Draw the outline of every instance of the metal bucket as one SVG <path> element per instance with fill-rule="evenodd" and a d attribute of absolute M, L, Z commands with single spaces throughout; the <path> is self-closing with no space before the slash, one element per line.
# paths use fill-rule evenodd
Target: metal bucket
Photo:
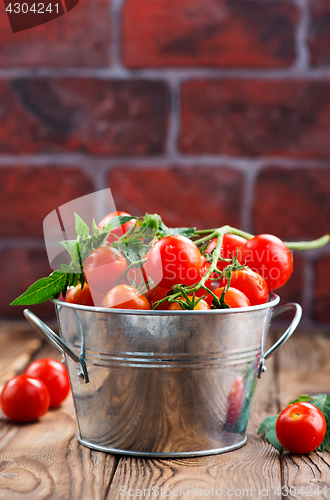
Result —
<path fill-rule="evenodd" d="M 147 311 L 111 309 L 81 306 L 54 300 L 61 338 L 30 311 L 23 311 L 26 317 L 46 339 L 64 353 L 70 378 L 79 429 L 79 441 L 88 447 L 105 452 L 154 457 L 186 457 L 222 453 L 242 446 L 246 441 L 246 432 L 252 399 L 257 379 L 264 370 L 264 362 L 293 333 L 301 317 L 301 307 L 294 302 L 273 310 L 280 298 L 273 293 L 270 301 L 265 304 L 246 308 L 202 311 Z M 295 310 L 295 316 L 290 326 L 275 345 L 264 354 L 264 344 L 272 317 L 291 309 Z"/>

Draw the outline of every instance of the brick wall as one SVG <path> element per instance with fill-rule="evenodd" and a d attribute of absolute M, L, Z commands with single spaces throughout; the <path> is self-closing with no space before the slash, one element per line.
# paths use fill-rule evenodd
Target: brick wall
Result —
<path fill-rule="evenodd" d="M 0 280 L 0 317 L 21 317 L 22 308 L 10 308 L 8 304 L 30 284 L 50 271 L 44 249 L 42 222 L 45 216 L 59 205 L 85 194 L 110 186 L 118 209 L 133 213 L 160 212 L 168 225 L 196 225 L 200 227 L 213 227 L 228 223 L 254 233 L 267 232 L 288 240 L 317 238 L 330 230 L 330 4 L 325 0 L 82 0 L 74 10 L 49 24 L 12 35 L 2 4 L 0 8 Z M 295 273 L 281 292 L 282 301 L 295 300 L 303 304 L 305 325 L 330 326 L 330 252 L 328 248 L 295 254 Z M 54 313 L 50 304 L 31 308 L 46 318 Z"/>

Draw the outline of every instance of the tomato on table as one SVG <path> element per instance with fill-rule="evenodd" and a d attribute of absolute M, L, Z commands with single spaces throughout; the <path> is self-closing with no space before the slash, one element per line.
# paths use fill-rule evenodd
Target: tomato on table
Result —
<path fill-rule="evenodd" d="M 1 394 L 0 401 L 2 410 L 7 417 L 13 421 L 19 423 L 35 421 L 46 413 L 50 404 L 50 396 L 47 387 L 41 380 L 35 379 L 24 374 L 15 377 L 6 384 Z"/>
<path fill-rule="evenodd" d="M 90 253 L 85 262 L 84 267 L 84 273 L 87 282 L 92 291 L 95 291 L 101 294 L 106 294 L 117 282 L 127 268 L 127 262 L 123 254 L 118 250 L 112 247 L 105 246 L 96 249 Z"/>
<path fill-rule="evenodd" d="M 225 294 L 224 300 L 226 304 L 232 308 L 247 307 L 251 306 L 250 300 L 248 298 L 244 293 L 237 289 L 232 287 L 229 287 Z M 221 287 L 212 292 L 219 298 L 220 298 L 222 294 L 225 287 Z"/>
<path fill-rule="evenodd" d="M 178 284 L 193 285 L 201 279 L 200 272 L 205 260 L 198 248 L 189 238 L 179 235 L 173 235 L 161 239 L 156 242 L 148 253 L 147 261 L 144 267 L 146 271 L 147 276 L 150 277 L 155 284 L 163 288 L 172 288 L 173 285 Z"/>
<path fill-rule="evenodd" d="M 318 408 L 310 403 L 306 402 L 298 402 L 290 405 L 281 412 L 277 419 L 275 427 L 276 436 L 283 447 L 292 453 L 307 454 L 316 449 L 322 442 L 324 438 L 326 430 L 326 421 L 324 416 Z"/>
<path fill-rule="evenodd" d="M 91 293 L 90 289 L 87 283 L 84 284 L 83 288 L 82 288 L 80 283 L 78 283 L 75 287 L 68 289 L 65 299 L 67 303 L 71 303 L 81 305 L 90 306 L 94 306 L 94 302 Z"/>
<path fill-rule="evenodd" d="M 240 262 L 245 263 L 254 271 L 261 275 L 266 281 L 270 292 L 284 285 L 291 275 L 293 270 L 293 260 L 291 252 L 281 240 L 275 236 L 267 234 L 260 234 L 249 240 L 243 245 L 240 251 Z"/>
<path fill-rule="evenodd" d="M 131 219 L 133 220 L 129 221 L 115 229 L 110 232 L 106 239 L 106 245 L 110 245 L 120 237 L 128 232 L 136 223 L 135 219 Z M 114 217 L 119 216 L 130 216 L 132 215 L 123 211 L 116 211 L 110 213 L 102 219 L 102 221 L 97 225 L 100 230 L 108 224 Z"/>
<path fill-rule="evenodd" d="M 136 289 L 128 285 L 121 284 L 116 286 L 109 291 L 106 295 L 103 301 L 103 307 L 108 308 L 133 309 L 150 310 L 150 304 L 146 296 L 144 295 Z"/>
<path fill-rule="evenodd" d="M 34 361 L 30 364 L 25 371 L 24 374 L 29 377 L 41 380 L 46 386 L 49 392 L 50 398 L 50 407 L 58 407 L 66 398 L 70 391 L 70 383 L 67 371 L 64 365 L 59 361 L 49 358 L 45 358 Z"/>

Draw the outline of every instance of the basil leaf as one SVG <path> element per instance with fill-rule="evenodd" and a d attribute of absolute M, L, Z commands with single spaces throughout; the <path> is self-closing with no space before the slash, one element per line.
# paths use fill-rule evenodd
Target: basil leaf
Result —
<path fill-rule="evenodd" d="M 43 278 L 39 280 L 29 287 L 27 291 L 25 292 L 19 297 L 13 301 L 10 305 L 29 305 L 41 303 L 47 301 L 48 299 L 58 297 L 65 287 L 69 275 L 57 270 L 52 273 L 49 277 Z"/>
<path fill-rule="evenodd" d="M 75 219 L 75 226 L 77 234 L 77 240 L 79 241 L 89 236 L 89 228 L 87 224 L 80 218 L 78 214 L 74 213 Z"/>
<path fill-rule="evenodd" d="M 115 216 L 117 217 L 113 217 L 103 230 L 103 232 L 105 228 L 107 233 L 128 222 L 134 219 L 136 219 L 136 217 L 130 216 Z"/>
<path fill-rule="evenodd" d="M 265 419 L 260 426 L 257 434 L 265 433 L 265 437 L 278 451 L 282 451 L 283 449 L 282 445 L 280 443 L 277 438 L 275 430 L 275 426 L 278 416 L 270 416 Z"/>

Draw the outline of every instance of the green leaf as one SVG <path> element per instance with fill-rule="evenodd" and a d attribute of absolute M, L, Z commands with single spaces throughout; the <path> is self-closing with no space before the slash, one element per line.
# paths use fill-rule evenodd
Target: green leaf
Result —
<path fill-rule="evenodd" d="M 311 398 L 312 400 L 311 396 L 305 395 L 301 395 L 299 398 L 289 403 L 290 404 L 292 404 L 298 402 L 310 402 Z"/>
<path fill-rule="evenodd" d="M 187 227 L 181 228 L 169 228 L 164 224 L 159 216 L 158 215 L 159 219 L 158 224 L 158 228 L 156 231 L 156 235 L 161 238 L 174 235 L 181 235 L 190 238 L 195 234 L 196 228 L 185 228 Z M 153 214 L 156 215 L 158 214 Z"/>
<path fill-rule="evenodd" d="M 265 437 L 278 451 L 282 451 L 283 449 L 282 445 L 280 443 L 277 438 L 275 431 L 275 426 L 278 416 L 270 416 L 265 419 L 260 426 L 258 432 L 258 434 L 265 433 Z"/>
<path fill-rule="evenodd" d="M 326 433 L 324 438 L 321 444 L 318 448 L 318 450 L 323 451 L 329 446 L 330 442 L 330 395 L 323 394 L 319 394 L 312 397 L 310 402 L 318 408 L 323 414 L 325 418 L 327 426 L 326 429 Z"/>
<path fill-rule="evenodd" d="M 78 214 L 74 213 L 75 219 L 75 226 L 77 234 L 77 240 L 79 241 L 89 236 L 89 228 L 87 224 L 82 220 Z"/>
<path fill-rule="evenodd" d="M 60 243 L 68 252 L 73 262 L 77 262 L 79 261 L 78 257 L 77 246 L 77 241 L 75 240 L 64 240 L 66 241 L 61 241 Z"/>
<path fill-rule="evenodd" d="M 96 224 L 95 219 L 93 219 L 92 224 L 92 226 L 94 234 L 98 234 L 97 235 L 101 233 L 102 232 L 98 227 Z"/>
<path fill-rule="evenodd" d="M 117 217 L 113 217 L 109 223 L 103 228 L 103 232 L 105 229 L 107 233 L 128 222 L 131 220 L 136 219 L 136 217 L 130 216 L 115 216 Z"/>
<path fill-rule="evenodd" d="M 13 301 L 10 305 L 29 305 L 36 304 L 44 302 L 53 297 L 58 297 L 61 292 L 64 288 L 67 281 L 67 274 L 57 270 L 52 273 L 49 277 L 43 278 L 39 280 L 29 287 L 27 291 L 25 292 L 19 297 Z"/>

